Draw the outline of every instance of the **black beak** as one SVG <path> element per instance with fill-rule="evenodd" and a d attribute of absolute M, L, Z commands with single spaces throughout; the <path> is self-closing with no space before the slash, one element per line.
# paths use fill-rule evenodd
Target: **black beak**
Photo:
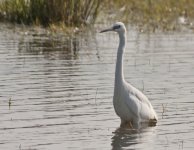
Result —
<path fill-rule="evenodd" d="M 101 31 L 99 32 L 101 33 L 110 31 L 114 31 L 113 30 L 112 28 L 107 28 L 109 29 L 105 29 Z"/>

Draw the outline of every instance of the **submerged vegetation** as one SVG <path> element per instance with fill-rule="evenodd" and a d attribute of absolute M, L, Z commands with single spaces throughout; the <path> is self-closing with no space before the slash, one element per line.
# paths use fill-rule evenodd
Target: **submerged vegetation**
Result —
<path fill-rule="evenodd" d="M 63 25 L 66 27 L 78 27 L 83 26 L 90 23 L 94 23 L 100 11 L 99 19 L 103 17 L 106 21 L 110 18 L 114 20 L 119 20 L 137 25 L 141 28 L 150 27 L 154 30 L 159 28 L 165 30 L 172 30 L 176 29 L 179 25 L 179 23 L 186 25 L 192 26 L 192 21 L 194 17 L 194 1 L 192 0 L 132 0 L 114 0 L 110 1 L 106 0 L 105 1 L 95 0 L 0 0 L 0 19 L 8 21 L 15 23 L 31 25 L 31 24 L 47 26 L 51 26 L 54 24 Z"/>

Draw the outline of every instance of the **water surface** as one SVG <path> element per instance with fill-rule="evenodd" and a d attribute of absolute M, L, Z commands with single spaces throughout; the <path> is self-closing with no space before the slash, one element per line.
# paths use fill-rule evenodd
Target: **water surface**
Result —
<path fill-rule="evenodd" d="M 0 149 L 9 150 L 21 149 L 24 150 L 51 150 L 56 149 L 60 150 L 69 149 L 129 149 L 156 150 L 177 149 L 193 149 L 194 147 L 194 82 L 194 35 L 192 32 L 158 33 L 141 33 L 129 26 L 128 29 L 128 37 L 124 63 L 124 70 L 126 80 L 144 92 L 149 98 L 159 117 L 157 126 L 137 130 L 123 129 L 119 129 L 120 120 L 115 114 L 112 103 L 116 51 L 118 43 L 118 38 L 117 34 L 113 33 L 100 34 L 93 31 L 78 35 L 73 38 L 68 38 L 63 35 L 49 35 L 45 32 L 35 32 L 7 25 L 0 25 L 0 115 Z"/>

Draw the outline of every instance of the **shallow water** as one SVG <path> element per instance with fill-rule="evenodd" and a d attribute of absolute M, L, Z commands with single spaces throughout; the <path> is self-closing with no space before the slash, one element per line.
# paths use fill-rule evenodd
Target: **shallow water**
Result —
<path fill-rule="evenodd" d="M 133 28 L 129 27 L 127 44 L 124 63 L 125 79 L 144 92 L 149 98 L 159 117 L 157 126 L 137 130 L 123 129 L 119 129 L 120 121 L 114 111 L 112 103 L 116 51 L 118 43 L 118 36 L 114 33 L 101 34 L 91 31 L 83 35 L 79 35 L 72 39 L 68 39 L 62 35 L 51 36 L 41 32 L 37 34 L 15 28 L 9 25 L 1 25 L 0 30 L 0 112 L 0 149 L 5 150 L 13 150 L 17 149 L 28 150 L 51 150 L 56 149 L 60 150 L 69 149 L 146 149 L 150 150 L 183 149 L 194 149 L 194 77 L 194 34 L 189 32 L 169 33 L 140 33 Z"/>

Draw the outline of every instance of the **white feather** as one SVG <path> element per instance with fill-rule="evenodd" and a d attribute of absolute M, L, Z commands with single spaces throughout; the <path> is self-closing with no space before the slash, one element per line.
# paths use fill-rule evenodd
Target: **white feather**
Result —
<path fill-rule="evenodd" d="M 106 29 L 100 32 L 114 31 L 118 33 L 119 37 L 119 45 L 117 54 L 117 58 L 115 76 L 115 83 L 114 92 L 113 103 L 116 114 L 121 118 L 121 127 L 123 125 L 122 124 L 129 123 L 133 125 L 137 125 L 142 122 L 156 122 L 158 118 L 157 117 L 156 113 L 147 97 L 140 91 L 125 81 L 123 71 L 123 54 L 125 49 L 126 35 L 126 29 L 124 24 L 120 22 L 115 23 L 111 28 Z"/>

